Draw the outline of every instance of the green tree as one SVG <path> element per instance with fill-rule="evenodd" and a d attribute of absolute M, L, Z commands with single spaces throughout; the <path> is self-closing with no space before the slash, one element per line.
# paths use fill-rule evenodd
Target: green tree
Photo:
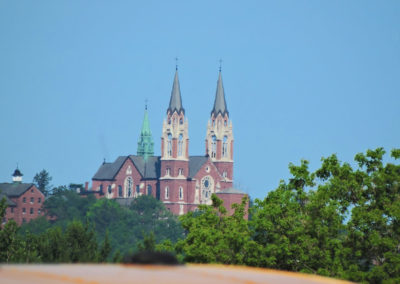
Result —
<path fill-rule="evenodd" d="M 51 193 L 50 190 L 50 183 L 52 179 L 52 178 L 49 173 L 44 169 L 38 173 L 34 176 L 33 181 L 37 187 L 46 197 Z"/>
<path fill-rule="evenodd" d="M 248 249 L 256 245 L 251 239 L 250 231 L 244 218 L 245 212 L 244 208 L 249 199 L 244 198 L 240 205 L 235 205 L 235 213 L 231 216 L 226 215 L 227 211 L 222 204 L 224 202 L 215 195 L 212 195 L 212 206 L 200 205 L 198 212 L 190 212 L 180 217 L 181 223 L 187 234 L 185 239 L 179 241 L 176 245 L 176 249 L 178 253 L 183 254 L 184 260 L 188 262 L 209 263 L 243 264 L 248 260 L 254 257 L 254 253 Z"/>
<path fill-rule="evenodd" d="M 347 163 L 341 163 L 335 155 L 322 159 L 321 168 L 311 174 L 308 169 L 308 162 L 302 161 L 300 166 L 289 165 L 292 176 L 288 183 L 282 182 L 275 191 L 271 191 L 264 200 L 256 200 L 252 219 L 249 224 L 254 232 L 254 240 L 263 247 L 258 265 L 281 269 L 314 273 L 364 282 L 400 282 L 400 228 L 399 224 L 400 212 L 400 166 L 392 163 L 383 164 L 383 158 L 385 151 L 381 148 L 356 155 L 355 159 L 359 168 L 355 170 Z M 392 158 L 399 159 L 400 150 L 392 150 Z"/>

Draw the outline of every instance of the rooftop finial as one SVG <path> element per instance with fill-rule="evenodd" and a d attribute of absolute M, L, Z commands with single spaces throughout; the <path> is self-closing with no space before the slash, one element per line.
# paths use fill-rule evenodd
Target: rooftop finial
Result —
<path fill-rule="evenodd" d="M 145 110 L 147 110 L 148 99 L 146 97 L 145 102 Z"/>
<path fill-rule="evenodd" d="M 219 61 L 219 72 L 221 72 L 222 68 L 222 64 L 223 60 L 221 58 Z"/>
<path fill-rule="evenodd" d="M 178 57 L 175 57 L 176 69 L 177 71 L 178 69 Z"/>

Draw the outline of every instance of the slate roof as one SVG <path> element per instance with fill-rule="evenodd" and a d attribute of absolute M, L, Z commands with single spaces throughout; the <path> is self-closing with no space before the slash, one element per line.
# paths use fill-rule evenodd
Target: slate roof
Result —
<path fill-rule="evenodd" d="M 225 189 L 218 192 L 217 193 L 217 194 L 221 193 L 226 194 L 247 194 L 244 192 L 239 190 L 232 187 Z"/>
<path fill-rule="evenodd" d="M 113 180 L 128 157 L 126 156 L 120 156 L 112 163 L 103 163 L 95 174 L 92 179 L 95 180 Z"/>
<path fill-rule="evenodd" d="M 189 159 L 189 174 L 188 178 L 193 178 L 201 168 L 208 159 L 208 157 L 204 156 L 190 156 Z"/>
<path fill-rule="evenodd" d="M 0 191 L 1 193 L 6 195 L 9 197 L 18 197 L 24 193 L 34 185 L 33 183 L 0 183 Z"/>
<path fill-rule="evenodd" d="M 119 171 L 128 157 L 133 163 L 143 178 L 148 179 L 158 179 L 160 167 L 159 164 L 160 157 L 154 156 L 148 157 L 146 162 L 142 156 L 131 155 L 129 156 L 121 156 L 116 159 L 114 163 L 103 163 L 92 179 L 95 180 L 114 180 Z"/>
<path fill-rule="evenodd" d="M 16 205 L 17 204 L 10 199 L 8 197 L 6 194 L 0 192 L 0 199 L 1 201 L 4 197 L 6 200 L 6 205 L 15 207 Z"/>
<path fill-rule="evenodd" d="M 179 80 L 178 75 L 178 71 L 176 70 L 171 94 L 169 106 L 167 110 L 168 112 L 169 110 L 172 114 L 175 110 L 179 113 L 182 111 L 184 114 L 184 109 L 182 105 L 182 100 L 181 96 Z"/>
<path fill-rule="evenodd" d="M 144 160 L 142 156 L 130 155 L 128 156 L 121 156 L 116 159 L 113 163 L 103 163 L 95 174 L 92 179 L 95 180 L 114 180 L 116 176 L 128 157 L 133 163 L 141 175 L 145 179 L 156 179 L 160 177 L 160 156 L 154 156 L 148 157 L 146 161 Z M 189 173 L 188 178 L 193 178 L 201 168 L 208 159 L 208 157 L 204 156 L 189 156 Z"/>
<path fill-rule="evenodd" d="M 229 116 L 229 114 L 226 103 L 224 89 L 222 79 L 221 70 L 219 73 L 219 77 L 217 83 L 217 87 L 215 99 L 213 108 L 211 112 L 212 115 L 214 112 L 214 116 L 217 116 L 219 112 L 223 116 L 224 116 L 226 112 Z"/>
<path fill-rule="evenodd" d="M 156 156 L 154 156 L 148 157 L 146 161 L 144 160 L 142 156 L 138 156 L 130 155 L 129 157 L 132 161 L 144 179 L 157 179 L 160 175 L 160 157 Z"/>

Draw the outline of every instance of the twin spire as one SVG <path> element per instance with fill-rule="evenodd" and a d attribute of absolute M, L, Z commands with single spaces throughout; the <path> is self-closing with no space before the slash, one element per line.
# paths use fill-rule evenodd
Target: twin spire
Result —
<path fill-rule="evenodd" d="M 214 104 L 213 108 L 211 112 L 216 117 L 220 112 L 223 117 L 227 113 L 229 117 L 229 114 L 225 98 L 224 88 L 223 86 L 221 70 L 219 70 L 219 74 Z M 179 80 L 178 75 L 178 70 L 176 69 L 172 90 L 169 105 L 167 112 L 173 113 L 175 111 L 184 113 L 184 109 L 182 105 L 182 100 L 181 96 Z"/>
<path fill-rule="evenodd" d="M 146 161 L 149 156 L 154 156 L 154 144 L 149 122 L 147 110 L 147 104 L 146 104 L 143 122 L 141 132 L 138 143 L 137 156 L 143 156 Z M 222 79 L 221 70 L 219 70 L 219 74 L 214 104 L 211 114 L 215 117 L 220 113 L 223 117 L 226 113 L 229 117 L 229 114 L 226 103 L 224 89 Z M 182 100 L 181 96 L 180 85 L 178 75 L 178 71 L 176 68 L 171 94 L 169 105 L 167 112 L 173 113 L 175 110 L 179 115 L 181 112 L 186 113 L 182 105 Z"/>

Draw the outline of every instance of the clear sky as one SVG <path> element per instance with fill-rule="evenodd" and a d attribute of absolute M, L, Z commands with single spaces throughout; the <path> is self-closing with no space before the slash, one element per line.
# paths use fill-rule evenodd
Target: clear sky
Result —
<path fill-rule="evenodd" d="M 382 146 L 389 150 L 400 145 L 400 1 L 131 1 L 11 1 L 0 0 L 0 181 L 8 182 L 18 162 L 26 182 L 30 182 L 35 174 L 44 168 L 50 172 L 54 185 L 89 182 L 103 160 L 113 161 L 120 155 L 136 154 L 145 101 L 148 98 L 149 117 L 155 143 L 155 154 L 159 155 L 162 124 L 168 105 L 175 68 L 175 57 L 179 57 L 179 73 L 183 103 L 189 123 L 190 155 L 202 155 L 205 151 L 206 126 L 213 104 L 218 74 L 219 58 L 223 59 L 222 72 L 227 103 L 234 130 L 234 176 L 236 186 L 257 198 L 263 197 L 289 175 L 287 166 L 291 162 L 298 164 L 301 159 L 310 160 L 312 170 L 319 166 L 321 157 L 336 153 L 342 161 L 352 162 L 355 153 Z"/>

